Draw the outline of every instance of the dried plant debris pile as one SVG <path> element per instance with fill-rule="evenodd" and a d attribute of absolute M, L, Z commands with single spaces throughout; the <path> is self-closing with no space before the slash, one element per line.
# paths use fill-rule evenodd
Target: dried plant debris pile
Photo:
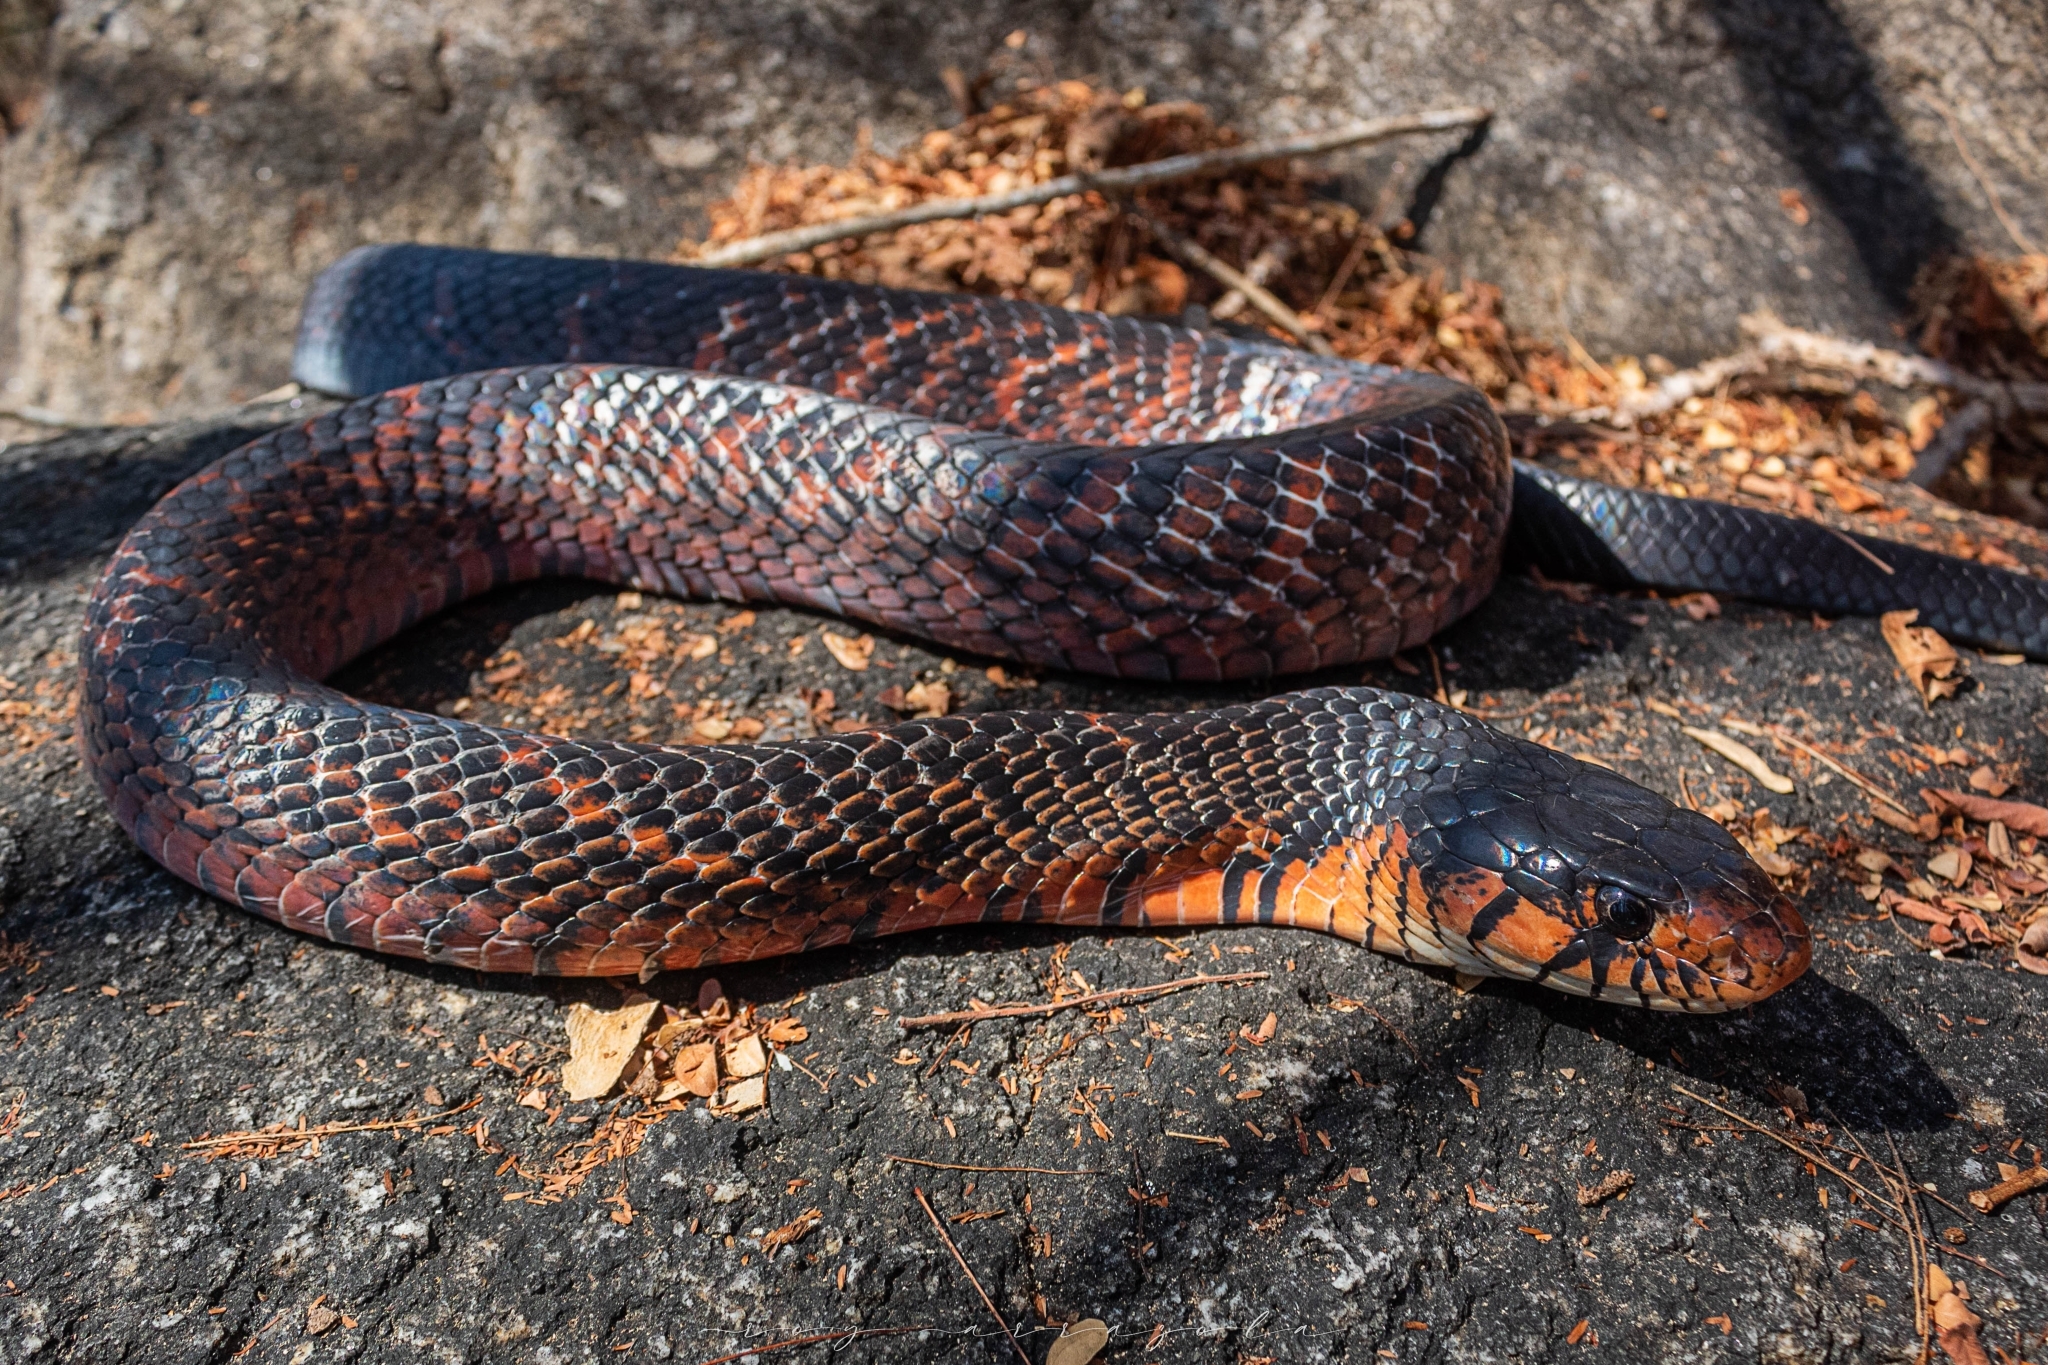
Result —
<path fill-rule="evenodd" d="M 1798 366 L 1740 375 L 1619 430 L 1588 423 L 1632 408 L 1677 368 L 1658 355 L 1597 360 L 1568 336 L 1557 342 L 1516 333 L 1498 287 L 1464 279 L 1401 245 L 1414 230 L 1331 199 L 1315 165 L 1296 159 L 1141 189 L 1130 206 L 1244 273 L 1296 310 L 1303 325 L 1343 357 L 1440 372 L 1481 387 L 1514 418 L 1525 452 L 1613 482 L 1841 518 L 1863 530 L 2010 567 L 2048 562 L 2013 553 L 2012 538 L 2047 552 L 2048 544 L 2005 527 L 1930 525 L 1927 505 L 1894 494 L 1964 399 L 1948 391 L 1901 392 Z M 994 105 L 889 156 L 864 145 L 848 166 L 753 165 L 729 198 L 712 206 L 705 241 L 681 243 L 678 259 L 777 230 L 901 209 L 926 200 L 1000 194 L 1075 173 L 1240 145 L 1243 139 L 1191 102 L 1148 103 L 1141 90 L 1117 94 L 1074 79 L 1044 85 L 1024 76 Z M 988 293 L 1110 313 L 1178 317 L 1197 325 L 1261 326 L 1242 293 L 1179 261 L 1126 206 L 1090 192 L 980 218 L 935 221 L 777 257 L 768 267 L 896 287 Z M 1911 338 L 1928 354 L 1995 381 L 2048 378 L 2048 255 L 2011 260 L 1934 262 L 1924 271 Z M 1950 503 L 2048 528 L 2048 419 L 2020 415 L 1974 430 L 1934 486 Z M 1796 220 L 1808 211 L 1795 193 L 1783 201 Z"/>

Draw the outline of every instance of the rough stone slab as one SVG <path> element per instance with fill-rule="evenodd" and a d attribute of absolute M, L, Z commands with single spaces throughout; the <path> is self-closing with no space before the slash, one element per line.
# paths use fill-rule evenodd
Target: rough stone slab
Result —
<path fill-rule="evenodd" d="M 1903 1252 L 1831 1179 L 1827 1208 L 1796 1157 L 1762 1139 L 1672 1126 L 1723 1122 L 1673 1089 L 1694 1089 L 1770 1126 L 1794 1089 L 1843 1143 L 1897 1141 L 1914 1173 L 1954 1204 L 2048 1136 L 2048 979 L 1912 951 L 1815 849 L 1790 849 L 1812 876 L 1801 902 L 1821 937 L 1812 974 L 1752 1013 L 1697 1020 L 1648 1015 L 1496 982 L 1465 996 L 1444 978 L 1314 934 L 1252 928 L 1185 935 L 943 932 L 719 973 L 732 995 L 793 1006 L 812 1034 L 790 1054 L 825 1081 L 773 1068 L 768 1113 L 733 1123 L 692 1107 L 556 1205 L 505 1200 L 533 1186 L 503 1162 L 539 1169 L 609 1106 L 520 1107 L 524 1084 L 480 1055 L 524 1039 L 524 1058 L 559 1066 L 568 1003 L 616 1004 L 609 985 L 496 979 L 365 955 L 292 935 L 177 884 L 126 842 L 60 737 L 0 754 L 0 1117 L 0 1267 L 0 1361 L 326 1361 L 697 1361 L 809 1332 L 923 1325 L 926 1335 L 867 1338 L 843 1360 L 1013 1360 L 914 1199 L 920 1187 L 943 1214 L 1001 1211 L 949 1231 L 1012 1322 L 1101 1318 L 1119 1333 L 1116 1361 L 1364 1360 L 1903 1361 L 1916 1357 Z M 1989 745 L 2022 768 L 2018 797 L 2048 797 L 2043 668 L 1973 663 L 1979 686 L 1928 714 L 1907 693 L 1872 621 L 1814 622 L 1737 604 L 1704 623 L 1651 599 L 1597 597 L 1582 605 L 1514 579 L 1438 644 L 1452 684 L 1540 729 L 1564 721 L 1625 773 L 1663 792 L 1768 805 L 1778 820 L 1915 855 L 1841 780 L 1769 797 L 1693 746 L 1640 699 L 1690 700 L 1826 738 L 1896 727 L 1857 761 L 1905 790 L 1913 782 L 1880 755 L 1907 743 Z M 0 672 L 21 687 L 68 676 L 81 603 L 114 537 L 173 481 L 275 413 L 163 430 L 82 435 L 0 454 Z M 429 707 L 467 693 L 485 657 L 509 643 L 551 681 L 595 702 L 619 675 L 598 651 L 571 654 L 549 642 L 629 613 L 607 589 L 540 584 L 466 605 L 348 668 L 343 684 L 389 702 Z M 885 638 L 868 673 L 845 673 L 817 645 L 820 617 L 767 610 L 677 678 L 758 715 L 797 688 L 834 687 L 841 714 L 883 715 L 876 695 L 944 664 L 921 645 Z M 1984 1218 L 1928 1208 L 2005 1278 L 1950 1260 L 1997 1344 L 2048 1327 L 2048 1197 Z M 1203 971 L 1270 970 L 1252 987 L 1190 991 L 1100 1020 L 1077 1014 L 985 1025 L 940 1057 L 945 1032 L 900 1033 L 896 1015 L 1043 996 L 1054 966 L 1103 989 Z M 208 1163 L 179 1146 L 203 1134 L 280 1122 L 361 1122 L 426 1110 L 428 1086 L 487 1134 L 340 1135 L 312 1155 Z M 1052 676 L 1006 693 L 966 659 L 949 675 L 968 706 L 1187 707 L 1251 694 L 1248 690 L 1143 688 Z M 942 1162 L 1094 1170 L 1092 1175 L 973 1174 L 893 1164 L 891 1154 Z M 771 1260 L 759 1238 L 815 1206 L 823 1222 Z M 1636 1179 L 1626 1197 L 1582 1209 L 1576 1191 L 1621 1168 Z M 708 632 L 735 609 L 691 604 L 679 618 Z M 695 1001 L 692 975 L 654 983 L 663 1000 Z M 627 722 L 615 700 L 590 725 L 616 734 Z M 1093 1103 L 1110 1136 L 1097 1138 L 1076 1097 Z"/>
<path fill-rule="evenodd" d="M 1915 268 L 1944 248 L 2014 251 L 1928 94 L 1948 105 L 1991 186 L 2035 243 L 2048 242 L 2048 20 L 2035 0 L 1630 0 L 1601 4 L 1478 0 L 1453 5 L 1342 0 L 1209 0 L 1164 12 L 1151 3 L 958 5 L 879 0 L 670 5 L 641 0 L 598 6 L 479 0 L 456 5 L 220 0 L 154 6 L 32 0 L 0 41 L 0 110 L 15 130 L 0 151 L 0 402 L 95 421 L 207 413 L 283 383 L 297 303 L 317 270 L 360 242 L 403 239 L 599 255 L 665 255 L 749 160 L 844 160 L 862 124 L 888 149 L 952 119 L 942 69 L 1096 77 L 1157 99 L 1199 99 L 1255 137 L 1452 104 L 1487 103 L 1499 116 L 1483 140 L 1413 139 L 1331 160 L 1354 201 L 1419 225 L 1421 245 L 1506 288 L 1517 324 L 1552 336 L 1568 328 L 1595 351 L 1661 352 L 1682 362 L 1733 347 L 1738 313 L 1769 306 L 1791 321 L 1894 342 L 1890 328 Z M 1798 226 L 1783 193 L 1795 190 L 1811 221 Z M 1031 35 L 1020 58 L 1002 44 L 1017 29 Z"/>

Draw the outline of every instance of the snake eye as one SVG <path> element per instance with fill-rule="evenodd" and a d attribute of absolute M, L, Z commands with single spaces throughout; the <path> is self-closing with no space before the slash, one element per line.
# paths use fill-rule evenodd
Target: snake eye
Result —
<path fill-rule="evenodd" d="M 1604 885 L 1595 893 L 1594 901 L 1602 926 L 1616 937 L 1625 940 L 1639 940 L 1648 934 L 1654 925 L 1655 915 L 1650 904 L 1638 896 L 1618 886 Z"/>

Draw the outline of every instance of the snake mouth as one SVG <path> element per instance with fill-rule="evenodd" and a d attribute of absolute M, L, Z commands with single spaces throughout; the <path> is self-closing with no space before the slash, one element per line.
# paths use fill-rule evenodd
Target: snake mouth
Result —
<path fill-rule="evenodd" d="M 1555 917 L 1531 903 L 1526 908 L 1549 921 L 1548 942 L 1532 951 L 1494 937 L 1476 946 L 1491 970 L 1585 997 L 1626 1002 L 1663 1012 L 1718 1013 L 1754 1005 L 1789 984 L 1806 970 L 1811 958 L 1810 936 L 1789 899 L 1779 894 L 1761 906 L 1736 898 L 1700 898 L 1663 913 L 1642 940 L 1625 940 L 1600 924 L 1581 925 L 1559 933 Z"/>
<path fill-rule="evenodd" d="M 1435 951 L 1414 954 L 1464 970 L 1527 980 L 1571 994 L 1668 1012 L 1717 1013 L 1754 1005 L 1798 978 L 1811 962 L 1811 936 L 1790 899 L 1758 868 L 1729 861 L 1705 868 L 1658 902 L 1634 905 L 1635 914 L 1617 914 L 1611 884 L 1588 883 L 1569 896 L 1525 895 L 1492 876 L 1462 876 L 1444 888 L 1446 915 Z"/>

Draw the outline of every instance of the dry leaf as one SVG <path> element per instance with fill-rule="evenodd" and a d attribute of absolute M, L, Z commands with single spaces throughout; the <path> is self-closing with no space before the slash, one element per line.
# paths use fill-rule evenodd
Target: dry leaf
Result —
<path fill-rule="evenodd" d="M 1973 770 L 1968 780 L 1971 787 L 1993 798 L 2002 798 L 2011 787 L 1988 765 L 1983 765 Z"/>
<path fill-rule="evenodd" d="M 876 643 L 873 636 L 864 634 L 858 637 L 843 636 L 830 631 L 820 631 L 820 637 L 828 651 L 840 665 L 850 671 L 859 672 L 868 670 Z"/>
<path fill-rule="evenodd" d="M 736 1078 L 757 1076 L 765 1072 L 768 1064 L 762 1042 L 758 1035 L 750 1034 L 726 1046 L 723 1059 L 728 1074 Z"/>
<path fill-rule="evenodd" d="M 326 1295 L 322 1296 L 307 1307 L 305 1333 L 309 1336 L 319 1336 L 330 1330 L 341 1321 L 341 1313 L 326 1306 L 324 1302 Z"/>
<path fill-rule="evenodd" d="M 1682 725 L 1684 733 L 1757 779 L 1766 789 L 1779 794 L 1790 794 L 1795 788 L 1790 779 L 1770 768 L 1767 762 L 1752 749 L 1731 737 L 1717 731 Z"/>
<path fill-rule="evenodd" d="M 1956 1293 L 1951 1290 L 1942 1294 L 1933 1306 L 1933 1318 L 1941 1347 L 1955 1365 L 1990 1365 L 1990 1358 L 1977 1334 L 1982 1320 L 1970 1310 Z M 1931 1273 L 1940 1274 L 1938 1267 L 1930 1267 Z"/>
<path fill-rule="evenodd" d="M 800 1021 L 792 1017 L 785 1017 L 770 1021 L 766 1028 L 766 1038 L 772 1043 L 784 1046 L 805 1041 L 809 1036 L 807 1027 Z"/>
<path fill-rule="evenodd" d="M 1883 634 L 1909 683 L 1926 705 L 1960 691 L 1962 683 L 1961 662 L 1952 646 L 1933 629 L 1912 625 L 1919 615 L 1917 609 L 1885 613 L 1879 618 Z"/>
<path fill-rule="evenodd" d="M 2024 969 L 2032 973 L 2048 976 L 2048 917 L 2042 917 L 2035 920 L 2024 933 L 2016 950 L 2018 963 Z"/>
<path fill-rule="evenodd" d="M 1981 822 L 2000 821 L 2010 831 L 2036 836 L 2048 836 L 2048 808 L 2030 803 L 2000 800 L 1958 792 L 1951 789 L 1923 789 L 1920 793 L 1937 817 L 1957 812 L 1969 819 Z"/>
<path fill-rule="evenodd" d="M 790 1222 L 763 1235 L 761 1245 L 762 1251 L 772 1253 L 781 1247 L 798 1242 L 823 1220 L 820 1208 L 812 1207 L 802 1212 Z"/>
<path fill-rule="evenodd" d="M 1681 608 L 1689 618 L 1697 622 L 1720 617 L 1722 610 L 1717 598 L 1707 592 L 1694 592 L 1672 599 L 1672 604 Z"/>
<path fill-rule="evenodd" d="M 1966 882 L 1972 869 L 1973 861 L 1968 851 L 1957 849 L 1948 849 L 1927 860 L 1927 870 L 1931 875 L 1938 876 L 1958 886 Z"/>
<path fill-rule="evenodd" d="M 941 682 L 918 682 L 908 689 L 893 685 L 878 694 L 877 699 L 880 703 L 901 714 L 912 715 L 919 718 L 935 718 L 947 714 L 952 705 L 952 695 L 949 687 Z"/>
<path fill-rule="evenodd" d="M 951 708 L 952 698 L 950 689 L 944 682 L 917 682 L 903 695 L 912 715 L 919 718 L 935 718 L 945 716 Z"/>
<path fill-rule="evenodd" d="M 1789 877 L 1798 869 L 1796 864 L 1764 843 L 1741 840 L 1753 861 L 1770 876 L 1780 878 Z"/>
<path fill-rule="evenodd" d="M 1045 1365 L 1087 1365 L 1101 1353 L 1109 1342 L 1109 1330 L 1101 1319 L 1088 1318 L 1068 1326 L 1052 1344 L 1045 1358 Z"/>
<path fill-rule="evenodd" d="M 561 1074 L 569 1099 L 577 1101 L 600 1098 L 616 1085 L 660 1004 L 652 999 L 629 1004 L 613 1011 L 599 1011 L 580 1003 L 571 1006 L 566 1021 L 571 1057 Z"/>
<path fill-rule="evenodd" d="M 716 1048 L 712 1043 L 699 1043 L 681 1049 L 676 1055 L 673 1070 L 675 1080 L 687 1093 L 709 1099 L 717 1090 Z"/>
<path fill-rule="evenodd" d="M 1902 813 L 1886 803 L 1873 801 L 1871 805 L 1871 813 L 1881 822 L 1926 841 L 1931 841 L 1939 835 L 1939 823 L 1935 814 L 1925 814 L 1915 817 Z"/>
<path fill-rule="evenodd" d="M 1903 897 L 1895 897 L 1887 902 L 1893 913 L 1946 929 L 1954 923 L 1955 916 L 1921 901 Z"/>
<path fill-rule="evenodd" d="M 712 743 L 724 741 L 731 736 L 735 728 L 733 722 L 721 718 L 707 717 L 694 722 L 693 736 Z"/>
<path fill-rule="evenodd" d="M 735 1082 L 726 1088 L 724 1103 L 710 1106 L 711 1112 L 723 1115 L 744 1113 L 765 1106 L 767 1102 L 766 1076 L 755 1076 Z"/>
<path fill-rule="evenodd" d="M 1262 1045 L 1271 1041 L 1277 1030 L 1277 1015 L 1270 1011 L 1264 1018 L 1256 1032 L 1251 1035 L 1254 1042 Z"/>

